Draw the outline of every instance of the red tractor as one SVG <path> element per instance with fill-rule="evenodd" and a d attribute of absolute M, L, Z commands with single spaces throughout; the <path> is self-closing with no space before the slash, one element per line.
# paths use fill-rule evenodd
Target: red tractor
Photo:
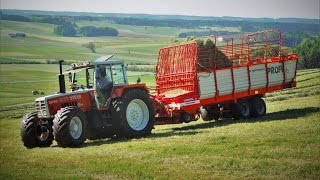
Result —
<path fill-rule="evenodd" d="M 91 140 L 115 136 L 126 137 L 138 137 L 145 136 L 151 133 L 154 125 L 155 111 L 152 100 L 150 99 L 149 92 L 145 84 L 128 84 L 128 81 L 123 61 L 115 60 L 111 60 L 113 55 L 102 57 L 94 61 L 80 64 L 73 64 L 68 72 L 62 73 L 62 61 L 60 61 L 60 69 L 59 80 L 60 92 L 56 94 L 35 99 L 36 111 L 27 114 L 23 117 L 21 129 L 21 135 L 23 143 L 27 148 L 40 147 L 49 147 L 52 143 L 54 138 L 57 142 L 60 147 L 72 147 L 82 145 L 87 138 Z M 64 74 L 68 74 L 71 88 L 71 92 L 66 92 Z"/>

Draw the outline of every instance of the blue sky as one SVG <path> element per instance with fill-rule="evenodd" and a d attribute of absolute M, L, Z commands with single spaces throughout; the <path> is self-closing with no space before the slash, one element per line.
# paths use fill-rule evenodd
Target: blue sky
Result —
<path fill-rule="evenodd" d="M 63 11 L 90 12 L 119 13 L 135 13 L 185 15 L 210 16 L 219 16 L 254 17 L 263 17 L 280 18 L 287 17 L 306 18 L 319 19 L 319 13 L 320 9 L 319 0 L 0 0 L 1 9 L 15 9 L 38 10 Z"/>

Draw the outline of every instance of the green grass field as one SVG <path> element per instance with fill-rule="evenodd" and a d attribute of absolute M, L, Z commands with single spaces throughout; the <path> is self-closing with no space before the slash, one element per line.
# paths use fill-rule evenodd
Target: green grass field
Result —
<path fill-rule="evenodd" d="M 78 27 L 89 26 L 103 27 L 107 26 L 116 28 L 119 32 L 119 37 L 64 37 L 55 35 L 53 32 L 55 25 L 43 23 L 19 22 L 0 20 L 0 36 L 1 40 L 0 61 L 21 62 L 29 61 L 46 62 L 46 60 L 52 60 L 63 59 L 67 61 L 83 61 L 96 59 L 98 57 L 108 54 L 115 54 L 115 58 L 123 60 L 127 63 L 141 63 L 156 64 L 159 47 L 160 48 L 171 44 L 172 39 L 176 37 L 180 32 L 193 31 L 198 29 L 185 29 L 166 27 L 137 26 L 123 25 L 99 21 L 85 21 L 77 22 Z M 89 42 L 93 42 L 96 46 L 96 53 L 91 53 L 90 50 L 81 46 Z M 27 38 L 10 38 L 9 33 L 26 33 Z M 239 31 L 239 28 L 221 27 L 213 27 L 214 30 Z"/>
<path fill-rule="evenodd" d="M 41 90 L 47 95 L 52 94 L 58 91 L 58 65 L 40 64 L 0 64 L 0 179 L 320 179 L 320 69 L 299 70 L 297 79 L 298 87 L 268 94 L 265 99 L 267 103 L 267 115 L 261 118 L 236 121 L 229 119 L 207 122 L 201 120 L 186 124 L 156 126 L 151 137 L 136 139 L 110 139 L 91 141 L 86 141 L 84 146 L 77 148 L 59 148 L 55 142 L 50 148 L 42 148 L 26 149 L 20 140 L 20 124 L 23 114 L 34 110 L 33 103 L 36 97 L 32 95 L 32 90 Z M 130 64 L 139 63 L 152 64 L 156 62 L 158 49 L 169 44 L 178 33 L 196 30 L 161 27 L 143 27 L 114 24 L 107 22 L 77 22 L 78 27 L 89 25 L 100 26 L 110 26 L 119 29 L 120 37 L 64 37 L 53 35 L 54 26 L 49 24 L 6 21 L 1 20 L 0 33 L 0 62 L 17 62 L 34 61 L 43 63 L 49 60 L 64 59 L 68 61 L 79 61 L 92 60 L 103 55 L 115 53 L 115 58 Z M 138 76 L 149 87 L 155 87 L 154 74 L 143 75 L 139 72 L 129 72 L 129 81 L 134 84 Z M 89 42 L 94 42 L 97 48 L 97 53 L 92 53 L 87 49 L 80 46 Z M 27 34 L 28 38 L 9 38 L 8 34 L 22 32 Z M 220 28 L 214 27 L 213 30 L 222 30 L 239 31 L 239 28 Z"/>
<path fill-rule="evenodd" d="M 1 107 L 0 126 L 0 179 L 248 179 L 318 179 L 320 175 L 320 97 L 318 90 L 320 86 L 319 78 L 320 74 L 320 69 L 298 71 L 298 87 L 269 94 L 266 98 L 268 111 L 266 116 L 250 120 L 235 121 L 230 119 L 208 122 L 199 121 L 186 124 L 156 126 L 151 137 L 136 139 L 110 139 L 91 141 L 87 141 L 83 147 L 77 148 L 60 148 L 55 143 L 49 148 L 26 149 L 20 140 L 19 132 L 21 117 L 24 113 L 32 109 L 27 105 L 21 105 Z"/>
<path fill-rule="evenodd" d="M 0 90 L 0 107 L 4 106 L 20 104 L 33 102 L 36 97 L 32 93 L 33 90 L 40 90 L 47 95 L 53 94 L 59 91 L 58 78 L 59 65 L 55 64 L 0 64 L 0 86 L 2 87 Z M 155 85 L 154 79 L 154 75 L 143 75 L 143 72 L 128 72 L 128 78 L 130 83 L 136 83 L 137 77 L 141 74 L 140 78 L 142 83 L 146 83 L 153 88 Z M 68 69 L 70 66 L 63 66 L 64 70 Z M 67 78 L 66 79 L 66 85 L 69 85 Z"/>
<path fill-rule="evenodd" d="M 128 63 L 149 63 L 156 64 L 158 49 L 169 44 L 172 38 L 180 31 L 176 28 L 169 28 L 161 27 L 157 28 L 151 27 L 147 28 L 143 27 L 135 26 L 116 25 L 108 23 L 96 22 L 91 22 L 91 25 L 116 27 L 120 33 L 119 37 L 64 37 L 55 35 L 53 32 L 54 25 L 42 23 L 19 22 L 7 21 L 1 20 L 0 34 L 1 55 L 0 61 L 33 61 L 44 62 L 47 60 L 63 59 L 69 61 L 83 61 L 96 59 L 98 57 L 108 54 L 115 54 L 117 59 L 125 60 Z M 96 53 L 92 53 L 87 49 L 81 46 L 89 42 L 94 42 L 96 46 Z M 8 34 L 18 32 L 25 33 L 28 38 L 10 38 Z M 79 26 L 89 25 L 88 22 L 79 22 Z"/>

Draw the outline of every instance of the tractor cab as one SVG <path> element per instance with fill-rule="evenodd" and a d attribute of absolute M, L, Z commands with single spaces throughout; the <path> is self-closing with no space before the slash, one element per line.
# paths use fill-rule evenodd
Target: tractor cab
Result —
<path fill-rule="evenodd" d="M 96 60 L 84 63 L 72 64 L 70 69 L 63 74 L 68 74 L 70 84 L 70 88 L 73 93 L 75 91 L 92 90 L 95 92 L 95 97 L 97 108 L 107 108 L 109 104 L 113 88 L 114 87 L 121 87 L 128 84 L 127 76 L 123 61 L 117 60 L 111 60 L 114 55 L 104 56 Z"/>

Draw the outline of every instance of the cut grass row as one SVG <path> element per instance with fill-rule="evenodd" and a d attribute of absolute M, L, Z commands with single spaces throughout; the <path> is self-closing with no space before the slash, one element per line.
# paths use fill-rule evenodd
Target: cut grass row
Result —
<path fill-rule="evenodd" d="M 199 121 L 187 124 L 156 126 L 151 136 L 147 138 L 135 139 L 110 139 L 89 141 L 81 148 L 59 148 L 55 142 L 51 148 L 37 148 L 29 150 L 22 145 L 19 135 L 21 116 L 25 113 L 33 110 L 32 104 L 4 107 L 0 107 L 0 154 L 0 179 L 59 179 L 63 178 L 72 179 L 194 179 L 245 179 L 249 178 L 266 179 L 317 179 L 320 175 L 320 120 L 320 95 L 313 94 L 307 97 L 297 96 L 281 100 L 268 101 L 269 98 L 286 95 L 292 89 L 273 93 L 267 99 L 267 116 L 250 120 L 235 121 L 231 119 L 226 119 L 210 122 Z M 37 71 L 43 76 L 47 74 L 55 74 L 57 65 L 39 65 L 45 72 L 40 72 L 36 66 L 24 67 L 13 65 L 6 65 L 4 69 L 8 79 L 18 76 L 21 80 L 26 73 L 26 79 L 37 79 L 37 74 L 31 73 Z M 319 71 L 314 69 L 298 71 L 298 89 L 308 92 L 315 87 L 320 88 L 317 82 Z M 140 76 L 149 85 L 154 81 L 153 76 Z M 134 82 L 137 78 L 130 75 L 130 81 Z M 12 94 L 23 93 L 23 92 L 12 92 Z M 24 73 L 28 67 L 30 72 Z M 22 86 L 18 84 L 14 86 Z"/>
<path fill-rule="evenodd" d="M 320 95 L 320 70 L 318 69 L 311 69 L 310 72 L 306 73 L 305 70 L 303 70 L 297 74 L 297 86 L 296 88 L 288 89 L 285 91 L 278 91 L 273 93 L 267 94 L 266 99 L 266 101 L 270 101 L 270 102 L 274 101 L 278 101 L 297 97 L 305 97 L 309 96 Z"/>
<path fill-rule="evenodd" d="M 261 179 L 317 179 L 320 174 L 320 143 L 320 126 L 318 101 L 320 96 L 306 97 L 268 103 L 268 113 L 265 117 L 246 121 L 221 120 L 214 122 L 198 122 L 187 124 L 157 126 L 151 137 L 138 139 L 111 139 L 92 141 L 87 141 L 83 148 L 58 148 L 55 143 L 51 148 L 38 148 L 29 150 L 22 146 L 19 136 L 19 127 L 20 119 L 0 119 L 0 151 L 2 155 L 0 159 L 0 179 L 30 179 L 58 179 L 62 178 L 73 179 L 193 179 L 213 179 L 217 178 L 230 179 L 256 178 Z"/>

